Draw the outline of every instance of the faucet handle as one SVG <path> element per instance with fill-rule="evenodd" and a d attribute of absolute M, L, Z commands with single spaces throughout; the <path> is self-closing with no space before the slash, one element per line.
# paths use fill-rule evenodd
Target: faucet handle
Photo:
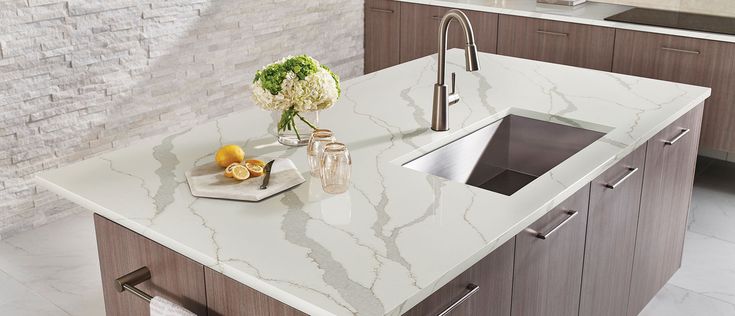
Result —
<path fill-rule="evenodd" d="M 458 95 L 455 90 L 456 86 L 456 73 L 453 72 L 451 75 L 451 92 L 447 97 L 447 104 L 449 105 L 453 105 L 457 103 L 460 99 L 459 93 Z"/>

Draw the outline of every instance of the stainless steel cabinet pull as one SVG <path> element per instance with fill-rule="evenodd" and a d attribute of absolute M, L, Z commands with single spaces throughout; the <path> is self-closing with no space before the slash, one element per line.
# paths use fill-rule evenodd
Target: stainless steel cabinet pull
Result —
<path fill-rule="evenodd" d="M 387 9 L 375 8 L 372 7 L 368 9 L 370 10 L 370 11 L 382 13 L 386 13 L 390 14 L 394 13 L 394 10 Z"/>
<path fill-rule="evenodd" d="M 576 216 L 579 215 L 577 211 L 570 210 L 565 212 L 568 216 L 568 217 L 546 233 L 542 233 L 538 232 L 535 236 L 540 239 L 545 240 L 549 237 L 555 232 L 571 220 Z"/>
<path fill-rule="evenodd" d="M 698 55 L 700 54 L 700 51 L 690 50 L 680 49 L 663 46 L 660 48 L 665 51 L 675 52 L 682 53 Z"/>
<path fill-rule="evenodd" d="M 614 189 L 617 187 L 633 175 L 639 170 L 639 168 L 629 167 L 628 170 L 624 176 L 623 176 L 618 180 L 612 184 L 605 184 L 605 187 L 609 189 Z"/>
<path fill-rule="evenodd" d="M 132 293 L 140 298 L 149 302 L 154 298 L 152 296 L 137 288 L 135 286 L 141 283 L 150 279 L 151 275 L 149 270 L 147 267 L 143 267 L 136 270 L 117 279 L 116 278 L 115 287 L 118 292 L 122 292 L 126 290 Z"/>
<path fill-rule="evenodd" d="M 456 308 L 460 305 L 467 300 L 478 291 L 479 291 L 480 287 L 477 285 L 473 284 L 469 284 L 466 289 L 469 291 L 463 295 L 463 296 L 448 307 L 443 311 L 436 316 L 444 316 L 448 315 Z"/>
<path fill-rule="evenodd" d="M 680 134 L 678 135 L 674 138 L 670 140 L 664 140 L 664 145 L 673 145 L 680 140 L 685 136 L 691 131 L 690 129 L 682 128 L 681 127 Z"/>
<path fill-rule="evenodd" d="M 541 30 L 537 30 L 536 32 L 543 35 L 547 35 L 563 37 L 568 37 L 569 34 L 567 33 L 556 32 Z"/>

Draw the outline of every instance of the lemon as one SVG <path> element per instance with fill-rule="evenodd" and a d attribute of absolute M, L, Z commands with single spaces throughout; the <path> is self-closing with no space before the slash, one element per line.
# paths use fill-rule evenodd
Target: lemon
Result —
<path fill-rule="evenodd" d="M 215 155 L 215 160 L 217 164 L 221 167 L 225 168 L 229 166 L 234 163 L 241 163 L 244 159 L 245 155 L 244 151 L 240 146 L 234 145 L 225 145 L 218 150 Z"/>
<path fill-rule="evenodd" d="M 244 180 L 248 179 L 250 176 L 250 172 L 245 166 L 238 164 L 232 167 L 232 174 L 234 178 L 241 181 Z"/>

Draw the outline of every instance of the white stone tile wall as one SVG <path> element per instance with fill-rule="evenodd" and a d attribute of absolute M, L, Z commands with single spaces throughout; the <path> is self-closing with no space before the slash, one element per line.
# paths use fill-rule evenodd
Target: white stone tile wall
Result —
<path fill-rule="evenodd" d="M 183 129 L 250 105 L 248 86 L 256 69 L 283 56 L 304 53 L 314 56 L 344 78 L 351 78 L 362 73 L 363 53 L 363 0 L 0 0 L 0 239 L 75 212 L 73 204 L 35 186 L 31 177 L 36 173 L 122 146 L 151 135 Z"/>

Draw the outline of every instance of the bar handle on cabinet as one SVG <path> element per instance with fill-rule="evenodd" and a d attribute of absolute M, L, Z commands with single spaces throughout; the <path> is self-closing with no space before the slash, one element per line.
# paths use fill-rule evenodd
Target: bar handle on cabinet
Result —
<path fill-rule="evenodd" d="M 448 315 L 455 309 L 460 305 L 470 298 L 472 296 L 478 292 L 480 288 L 478 285 L 473 284 L 469 284 L 466 288 L 468 292 L 467 292 L 461 297 L 456 301 L 453 303 L 440 313 L 436 316 L 444 316 Z"/>
<path fill-rule="evenodd" d="M 664 145 L 673 145 L 680 140 L 689 133 L 690 133 L 691 130 L 686 128 L 682 128 L 681 127 L 680 132 L 677 136 L 670 140 L 664 140 Z"/>
<path fill-rule="evenodd" d="M 567 33 L 557 32 L 542 30 L 540 29 L 536 31 L 538 34 L 555 36 L 562 37 L 567 37 L 570 35 Z"/>
<path fill-rule="evenodd" d="M 681 53 L 689 54 L 698 55 L 702 52 L 694 50 L 679 49 L 670 47 L 662 46 L 661 49 L 665 51 Z"/>
<path fill-rule="evenodd" d="M 148 302 L 152 301 L 153 297 L 145 292 L 135 287 L 137 285 L 151 278 L 151 273 L 147 267 L 142 267 L 132 272 L 118 278 L 115 283 L 115 287 L 118 292 L 128 291 L 140 298 Z"/>
<path fill-rule="evenodd" d="M 570 210 L 565 212 L 568 217 L 561 222 L 549 231 L 545 233 L 537 232 L 536 235 L 537 238 L 544 240 L 548 239 L 549 237 L 563 226 L 566 224 L 579 214 L 577 211 Z"/>
<path fill-rule="evenodd" d="M 606 188 L 610 189 L 614 189 L 620 185 L 629 178 L 636 173 L 639 169 L 640 168 L 628 167 L 627 170 L 626 174 L 612 184 L 608 183 L 604 185 Z"/>
<path fill-rule="evenodd" d="M 389 9 L 385 9 L 370 7 L 369 10 L 374 12 L 383 13 L 391 14 L 394 13 L 394 10 Z"/>
<path fill-rule="evenodd" d="M 435 15 L 431 17 L 431 19 L 436 20 L 441 20 L 442 17 L 440 16 Z"/>

